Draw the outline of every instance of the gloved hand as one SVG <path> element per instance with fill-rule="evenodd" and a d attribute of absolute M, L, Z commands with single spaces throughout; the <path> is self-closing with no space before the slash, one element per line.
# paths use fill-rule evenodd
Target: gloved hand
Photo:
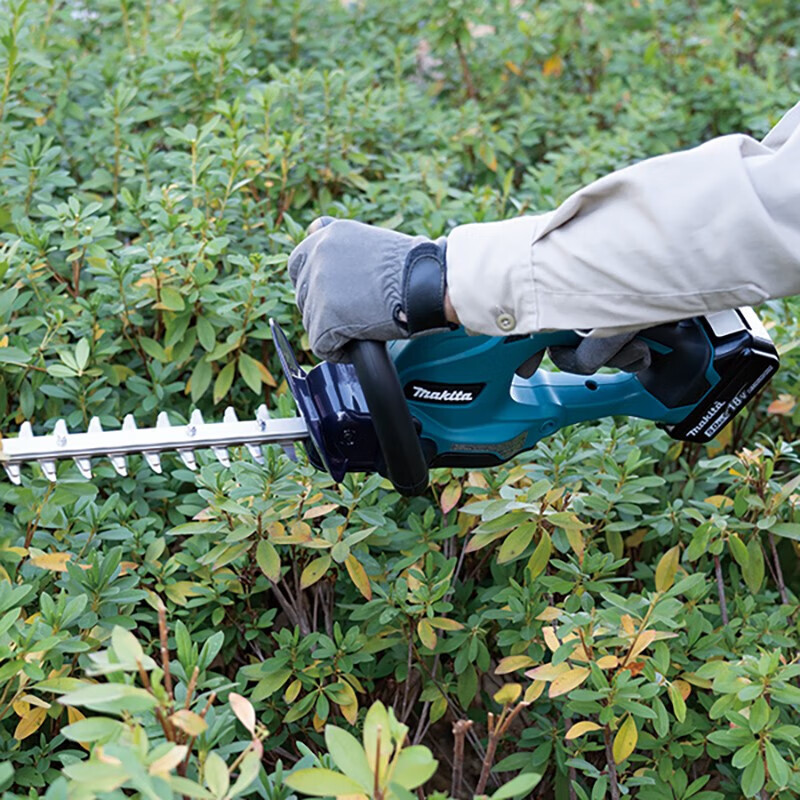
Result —
<path fill-rule="evenodd" d="M 318 357 L 331 361 L 347 360 L 342 348 L 351 339 L 370 339 L 383 341 L 404 338 L 426 330 L 448 327 L 445 311 L 446 278 L 445 239 L 434 241 L 422 236 L 415 237 L 354 221 L 321 217 L 309 227 L 309 236 L 291 252 L 288 264 L 290 277 L 295 287 L 297 300 L 312 349 Z"/>
<path fill-rule="evenodd" d="M 649 367 L 651 362 L 651 352 L 647 344 L 639 339 L 635 339 L 637 332 L 631 332 L 606 337 L 586 336 L 576 347 L 556 346 L 549 348 L 548 353 L 554 364 L 562 371 L 584 375 L 591 375 L 604 366 L 615 368 L 634 373 Z"/>

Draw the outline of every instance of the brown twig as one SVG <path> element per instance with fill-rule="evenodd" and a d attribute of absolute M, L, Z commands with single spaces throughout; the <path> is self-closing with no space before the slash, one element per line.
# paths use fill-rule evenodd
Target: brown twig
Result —
<path fill-rule="evenodd" d="M 462 719 L 456 721 L 453 725 L 452 731 L 454 736 L 454 753 L 453 757 L 454 761 L 452 774 L 450 795 L 454 798 L 458 797 L 463 781 L 464 748 L 466 733 L 473 725 L 472 720 L 466 720 Z"/>
<path fill-rule="evenodd" d="M 190 707 L 199 674 L 199 667 L 195 666 L 187 688 L 187 692 L 184 707 L 185 709 L 189 709 Z"/>
<path fill-rule="evenodd" d="M 168 633 L 166 617 L 166 606 L 160 600 L 158 610 L 158 617 L 160 641 L 160 649 L 162 664 L 162 668 L 164 672 L 164 685 L 171 702 L 174 703 L 174 699 L 172 679 L 170 668 L 170 664 L 168 646 Z"/>
<path fill-rule="evenodd" d="M 788 605 L 789 601 L 782 571 L 776 547 L 774 536 L 772 532 L 768 531 L 767 535 L 770 548 L 771 557 L 774 567 L 774 573 L 782 604 Z"/>
<path fill-rule="evenodd" d="M 609 781 L 609 786 L 612 800 L 620 800 L 620 794 L 617 775 L 616 764 L 613 753 L 613 749 L 610 726 L 607 723 L 604 727 L 604 738 L 606 758 L 608 767 Z"/>

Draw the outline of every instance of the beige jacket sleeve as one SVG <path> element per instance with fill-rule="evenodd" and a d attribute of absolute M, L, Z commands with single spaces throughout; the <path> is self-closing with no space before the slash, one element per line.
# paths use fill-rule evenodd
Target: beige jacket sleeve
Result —
<path fill-rule="evenodd" d="M 449 297 L 463 325 L 474 332 L 496 335 L 554 329 L 596 329 L 599 334 L 617 332 L 800 293 L 800 102 L 761 142 L 744 135 L 723 136 L 689 150 L 650 159 L 611 174 L 583 188 L 550 213 L 491 223 L 458 225 L 448 237 L 447 252 Z"/>

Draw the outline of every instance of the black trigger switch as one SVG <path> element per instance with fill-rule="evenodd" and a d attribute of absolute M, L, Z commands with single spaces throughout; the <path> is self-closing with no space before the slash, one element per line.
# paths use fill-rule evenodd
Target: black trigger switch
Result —
<path fill-rule="evenodd" d="M 528 379 L 533 376 L 533 375 L 539 367 L 545 355 L 545 350 L 542 349 L 531 356 L 527 359 L 515 370 L 515 374 L 521 378 Z"/>

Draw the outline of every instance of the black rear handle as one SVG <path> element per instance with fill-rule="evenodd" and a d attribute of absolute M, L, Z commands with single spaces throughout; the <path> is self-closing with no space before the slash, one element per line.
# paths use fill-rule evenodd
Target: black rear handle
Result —
<path fill-rule="evenodd" d="M 417 431 L 408 408 L 395 367 L 388 354 L 384 343 L 375 341 L 352 341 L 348 346 L 348 354 L 353 364 L 366 400 L 383 456 L 386 469 L 386 475 L 397 491 L 406 496 L 420 495 L 428 487 L 428 468 Z"/>

